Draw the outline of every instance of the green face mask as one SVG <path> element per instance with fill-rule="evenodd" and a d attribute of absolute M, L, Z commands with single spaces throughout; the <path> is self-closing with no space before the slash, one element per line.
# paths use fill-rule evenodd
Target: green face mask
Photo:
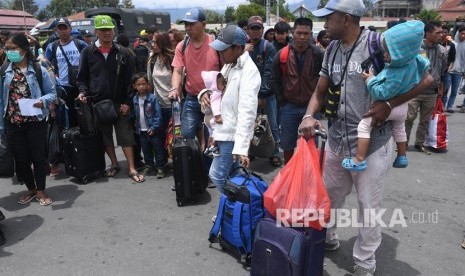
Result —
<path fill-rule="evenodd" d="M 22 62 L 23 58 L 24 60 L 24 55 L 20 55 L 20 52 L 17 50 L 8 50 L 6 53 L 8 60 L 12 61 L 10 62 L 18 63 Z"/>

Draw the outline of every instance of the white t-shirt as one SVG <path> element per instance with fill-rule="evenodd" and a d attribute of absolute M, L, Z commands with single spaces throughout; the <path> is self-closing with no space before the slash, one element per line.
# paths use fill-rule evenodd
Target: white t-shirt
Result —
<path fill-rule="evenodd" d="M 70 86 L 68 82 L 68 65 L 64 56 L 59 46 L 57 46 L 56 54 L 57 66 L 58 66 L 59 84 L 65 86 Z M 67 45 L 61 45 L 71 65 L 75 66 L 79 66 L 80 57 L 80 53 L 73 39 Z M 51 48 L 50 51 L 52 50 L 53 42 L 48 46 Z"/>
<path fill-rule="evenodd" d="M 145 115 L 144 108 L 145 96 L 141 97 L 139 95 L 138 99 L 140 120 L 140 125 L 141 131 L 147 131 L 148 129 L 147 124 L 146 126 Z"/>

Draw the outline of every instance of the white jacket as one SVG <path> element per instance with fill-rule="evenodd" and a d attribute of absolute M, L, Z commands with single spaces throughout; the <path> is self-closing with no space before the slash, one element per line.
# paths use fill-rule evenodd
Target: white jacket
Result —
<path fill-rule="evenodd" d="M 235 141 L 232 154 L 237 155 L 248 155 L 249 145 L 253 135 L 258 103 L 258 94 L 261 83 L 261 79 L 260 74 L 255 64 L 250 57 L 248 52 L 244 52 L 239 58 L 235 66 L 228 64 L 224 65 L 221 71 L 227 82 L 221 103 L 221 110 L 222 124 L 216 124 L 213 135 L 215 141 Z"/>

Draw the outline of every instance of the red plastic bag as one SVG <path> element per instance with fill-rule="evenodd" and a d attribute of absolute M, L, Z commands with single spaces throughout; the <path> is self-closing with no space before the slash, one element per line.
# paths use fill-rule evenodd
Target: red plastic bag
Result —
<path fill-rule="evenodd" d="M 313 139 L 308 142 L 302 137 L 298 141 L 297 149 L 291 160 L 286 165 L 278 174 L 267 190 L 264 195 L 264 204 L 269 213 L 286 226 L 297 227 L 311 227 L 320 230 L 329 222 L 331 205 L 330 200 L 323 182 L 319 161 L 319 152 L 316 148 L 315 143 Z"/>
<path fill-rule="evenodd" d="M 425 144 L 436 149 L 445 150 L 447 146 L 449 136 L 447 122 L 447 117 L 443 109 L 443 104 L 441 98 L 438 98 L 435 109 L 433 111 L 428 130 L 428 134 L 426 138 Z"/>

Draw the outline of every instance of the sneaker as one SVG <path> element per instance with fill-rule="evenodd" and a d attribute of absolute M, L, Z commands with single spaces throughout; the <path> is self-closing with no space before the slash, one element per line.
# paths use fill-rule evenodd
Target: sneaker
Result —
<path fill-rule="evenodd" d="M 336 240 L 331 242 L 327 242 L 326 241 L 324 250 L 327 251 L 335 251 L 339 249 L 340 248 L 340 244 L 339 240 Z"/>
<path fill-rule="evenodd" d="M 216 215 L 212 217 L 212 220 L 213 224 L 216 222 L 217 216 Z"/>
<path fill-rule="evenodd" d="M 455 111 L 452 109 L 446 109 L 445 112 L 450 113 L 452 113 L 452 115 Z"/>
<path fill-rule="evenodd" d="M 155 172 L 155 169 L 151 166 L 147 165 L 143 165 L 145 166 L 143 167 L 138 170 L 137 171 L 142 174 L 145 175 L 147 175 Z"/>
<path fill-rule="evenodd" d="M 460 113 L 465 113 L 465 107 L 462 106 L 458 111 Z"/>
<path fill-rule="evenodd" d="M 166 177 L 166 170 L 163 168 L 157 168 L 157 179 L 161 179 L 165 177 Z"/>
<path fill-rule="evenodd" d="M 176 190 L 175 186 L 171 186 L 171 190 L 173 191 L 177 191 Z"/>
<path fill-rule="evenodd" d="M 421 152 L 427 155 L 431 155 L 431 152 L 422 145 L 415 145 L 414 148 L 416 151 Z"/>
<path fill-rule="evenodd" d="M 464 239 L 461 245 L 462 248 L 465 249 L 465 239 Z"/>
<path fill-rule="evenodd" d="M 372 276 L 374 275 L 374 271 L 367 269 L 357 265 L 355 265 L 354 270 L 353 276 Z"/>

